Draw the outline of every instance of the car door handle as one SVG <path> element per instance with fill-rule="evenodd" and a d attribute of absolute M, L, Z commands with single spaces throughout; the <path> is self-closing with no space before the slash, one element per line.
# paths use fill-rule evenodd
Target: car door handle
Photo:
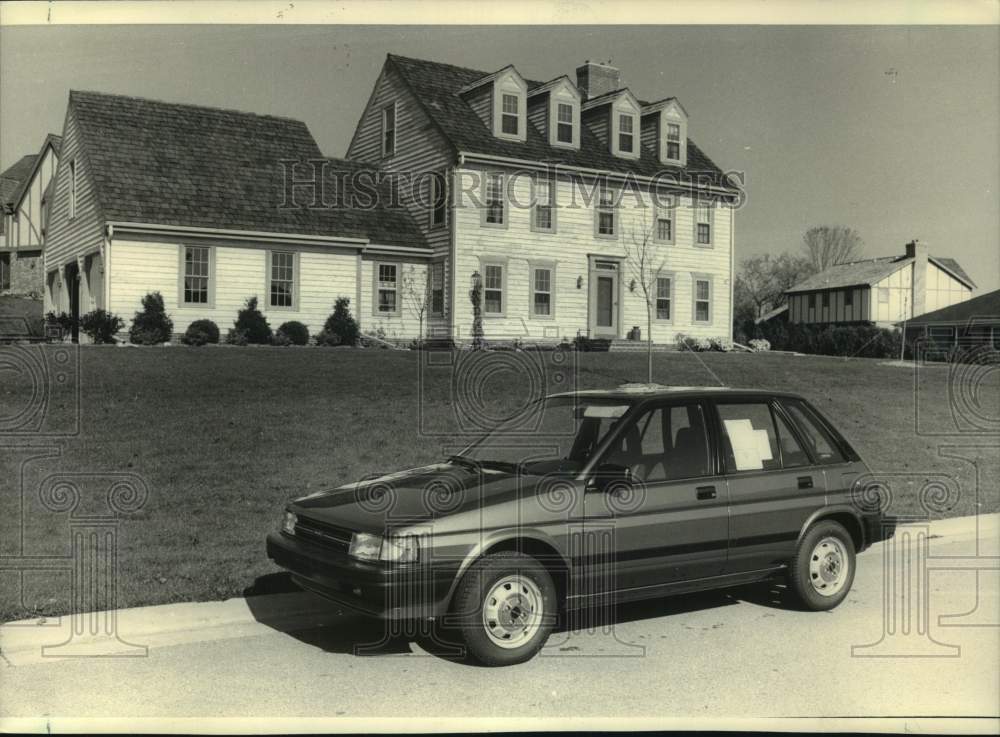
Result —
<path fill-rule="evenodd" d="M 813 488 L 813 481 L 811 476 L 804 476 L 802 477 L 798 477 L 798 489 L 808 489 Z"/>
<path fill-rule="evenodd" d="M 702 486 L 696 488 L 697 499 L 702 500 L 715 499 L 717 495 L 715 486 Z"/>

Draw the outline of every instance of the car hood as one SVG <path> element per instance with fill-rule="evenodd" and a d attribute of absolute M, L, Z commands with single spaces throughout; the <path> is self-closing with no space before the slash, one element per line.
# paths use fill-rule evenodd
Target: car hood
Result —
<path fill-rule="evenodd" d="M 351 530 L 381 533 L 387 528 L 416 524 L 481 507 L 507 502 L 534 493 L 542 477 L 518 476 L 512 473 L 488 469 L 477 471 L 450 464 L 434 464 L 349 484 L 294 500 L 290 506 L 291 511 L 306 517 Z"/>

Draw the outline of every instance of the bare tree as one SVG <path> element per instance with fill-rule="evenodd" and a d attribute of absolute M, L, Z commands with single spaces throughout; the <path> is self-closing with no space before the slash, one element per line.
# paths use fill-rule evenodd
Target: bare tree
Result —
<path fill-rule="evenodd" d="M 419 324 L 418 340 L 422 345 L 424 334 L 424 319 L 429 309 L 431 301 L 431 291 L 426 279 L 422 280 L 418 278 L 415 266 L 411 264 L 404 269 L 402 277 L 402 287 L 403 295 L 411 312 L 418 318 Z"/>
<path fill-rule="evenodd" d="M 760 317 L 769 310 L 782 306 L 787 300 L 785 292 L 813 273 L 813 267 L 807 259 L 783 253 L 774 258 L 767 254 L 743 258 L 740 264 L 740 271 L 736 278 L 736 310 L 745 314 L 752 312 L 755 319 Z"/>
<path fill-rule="evenodd" d="M 858 258 L 864 245 L 860 236 L 854 229 L 844 226 L 818 226 L 809 229 L 803 236 L 803 248 L 808 259 L 817 272 L 839 263 L 844 263 Z"/>
<path fill-rule="evenodd" d="M 644 212 L 641 230 L 637 232 L 635 227 L 631 228 L 628 237 L 622 240 L 628 272 L 637 285 L 645 302 L 647 321 L 647 382 L 652 383 L 653 377 L 652 364 L 652 334 L 653 316 L 656 308 L 658 281 L 666 267 L 666 248 L 659 249 L 655 241 L 653 227 L 649 227 Z M 670 307 L 673 309 L 673 299 Z"/>

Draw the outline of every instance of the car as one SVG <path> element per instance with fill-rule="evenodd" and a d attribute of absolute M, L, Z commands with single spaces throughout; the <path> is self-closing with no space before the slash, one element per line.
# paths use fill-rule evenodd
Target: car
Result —
<path fill-rule="evenodd" d="M 560 617 L 630 601 L 747 584 L 782 575 L 807 610 L 831 610 L 844 600 L 854 580 L 857 553 L 893 534 L 894 522 L 864 488 L 870 472 L 855 450 L 822 414 L 802 397 L 788 392 L 627 384 L 612 390 L 587 390 L 548 396 L 440 462 L 308 495 L 288 504 L 281 528 L 267 535 L 267 555 L 300 585 L 340 604 L 379 618 L 408 622 L 427 619 L 457 634 L 469 657 L 487 665 L 509 665 L 529 660 L 542 648 Z"/>

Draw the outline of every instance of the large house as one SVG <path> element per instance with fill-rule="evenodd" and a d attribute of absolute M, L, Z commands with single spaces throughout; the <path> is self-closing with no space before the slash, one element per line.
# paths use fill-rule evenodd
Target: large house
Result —
<path fill-rule="evenodd" d="M 969 300 L 976 285 L 955 259 L 928 255 L 928 245 L 915 240 L 907 244 L 904 254 L 838 264 L 814 275 L 786 291 L 788 299 L 788 320 L 793 323 L 824 324 L 866 322 L 890 328 L 895 323 Z"/>
<path fill-rule="evenodd" d="M 0 176 L 4 183 L 2 202 L 2 224 L 0 244 L 0 272 L 7 276 L 0 278 L 0 290 L 21 294 L 42 295 L 44 281 L 42 257 L 46 236 L 53 184 L 57 170 L 61 139 L 59 135 L 49 134 L 37 154 L 25 156 L 13 167 Z M 11 177 L 8 172 L 19 172 Z M 15 187 L 9 184 L 16 181 Z"/>
<path fill-rule="evenodd" d="M 254 295 L 273 326 L 293 318 L 318 331 L 337 297 L 348 296 L 362 330 L 403 338 L 425 334 L 469 340 L 474 319 L 470 290 L 478 284 L 486 339 L 557 340 L 578 335 L 615 339 L 647 323 L 642 281 L 651 287 L 655 342 L 672 342 L 677 334 L 724 338 L 731 335 L 733 216 L 742 192 L 689 138 L 689 115 L 674 97 L 646 103 L 622 85 L 618 69 L 588 62 L 578 69 L 575 83 L 564 75 L 543 83 L 526 79 L 512 65 L 491 73 L 388 55 L 359 121 L 344 161 L 324 158 L 304 123 L 282 118 L 88 92 L 70 93 L 45 258 L 47 308 L 80 314 L 100 306 L 129 319 L 147 292 L 160 291 L 178 332 L 198 318 L 210 318 L 226 330 L 246 298 Z M 328 203 L 328 187 L 345 194 L 378 193 L 373 204 L 352 195 Z M 378 185 L 366 188 L 356 178 L 367 173 Z M 641 253 L 648 268 L 636 270 Z"/>
<path fill-rule="evenodd" d="M 646 242 L 646 277 L 660 270 L 651 290 L 654 342 L 672 342 L 677 334 L 731 338 L 734 210 L 739 196 L 735 186 L 688 136 L 691 123 L 683 106 L 672 96 L 646 103 L 623 85 L 617 68 L 588 62 L 576 69 L 576 82 L 563 75 L 547 81 L 527 80 L 513 65 L 487 72 L 388 54 L 358 124 L 346 155 L 401 174 L 424 175 L 409 201 L 431 252 L 431 281 L 445 292 L 431 307 L 431 331 L 467 339 L 475 316 L 469 290 L 477 280 L 482 288 L 482 317 L 486 337 L 543 340 L 577 335 L 621 339 L 636 325 L 646 331 L 646 301 L 636 277 L 635 255 Z M 695 199 L 690 182 L 703 185 Z"/>

